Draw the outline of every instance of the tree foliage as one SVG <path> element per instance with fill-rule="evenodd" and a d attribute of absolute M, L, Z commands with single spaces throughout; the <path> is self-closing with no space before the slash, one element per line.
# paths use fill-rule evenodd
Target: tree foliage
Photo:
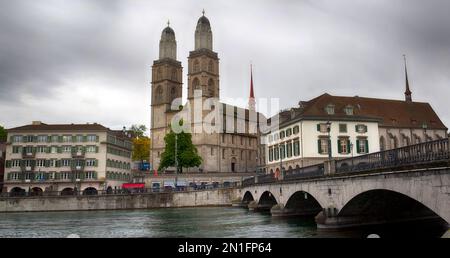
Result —
<path fill-rule="evenodd" d="M 145 137 L 147 132 L 147 128 L 146 126 L 141 124 L 142 125 L 133 124 L 129 129 L 129 131 L 131 131 L 134 137 L 138 138 Z"/>
<path fill-rule="evenodd" d="M 158 170 L 161 171 L 169 167 L 176 166 L 175 157 L 175 139 L 177 139 L 177 151 L 178 169 L 181 174 L 182 172 L 182 167 L 193 167 L 200 166 L 202 162 L 202 158 L 198 155 L 198 151 L 192 142 L 192 134 L 183 132 L 176 134 L 171 130 L 164 138 L 165 144 L 165 149 L 161 156 L 161 161 Z"/>
<path fill-rule="evenodd" d="M 134 138 L 133 141 L 133 148 L 132 157 L 133 161 L 139 161 L 143 162 L 144 160 L 148 160 L 150 155 L 150 149 L 151 141 L 149 137 L 143 136 L 142 137 Z"/>
<path fill-rule="evenodd" d="M 0 142 L 6 142 L 7 140 L 7 133 L 6 129 L 2 126 L 0 126 Z"/>

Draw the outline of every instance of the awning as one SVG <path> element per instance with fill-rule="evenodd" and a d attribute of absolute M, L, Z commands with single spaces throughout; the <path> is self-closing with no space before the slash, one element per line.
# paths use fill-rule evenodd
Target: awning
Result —
<path fill-rule="evenodd" d="M 186 180 L 178 180 L 177 182 L 177 186 L 187 186 L 187 184 Z"/>
<path fill-rule="evenodd" d="M 145 188 L 145 183 L 124 183 L 122 186 L 122 188 L 127 189 L 141 188 Z"/>
<path fill-rule="evenodd" d="M 164 187 L 168 186 L 173 187 L 175 187 L 174 182 L 172 181 L 164 181 Z"/>

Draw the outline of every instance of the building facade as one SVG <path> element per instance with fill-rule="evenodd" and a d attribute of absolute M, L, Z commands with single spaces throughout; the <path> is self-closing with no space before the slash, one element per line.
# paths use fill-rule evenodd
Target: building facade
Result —
<path fill-rule="evenodd" d="M 411 93 L 408 89 L 405 93 L 405 101 L 359 97 L 351 97 L 333 96 L 326 93 L 309 101 L 300 101 L 299 106 L 280 112 L 280 128 L 278 132 L 265 135 L 268 172 L 275 172 L 280 170 L 281 166 L 286 170 L 317 164 L 329 159 L 328 153 L 329 145 L 331 146 L 331 158 L 339 159 L 406 146 L 413 144 L 445 138 L 447 134 L 447 128 L 442 122 L 429 104 L 420 102 L 412 102 Z"/>
<path fill-rule="evenodd" d="M 0 142 L 0 192 L 3 192 L 3 188 L 4 174 L 5 168 L 6 150 L 6 143 L 4 142 Z"/>
<path fill-rule="evenodd" d="M 188 72 L 187 103 L 183 105 L 183 110 L 194 110 L 194 103 L 196 98 L 200 99 L 202 104 L 212 100 L 216 103 L 211 105 L 209 110 L 203 110 L 197 114 L 188 114 L 192 137 L 192 141 L 203 161 L 199 167 L 182 169 L 188 173 L 247 172 L 254 172 L 259 168 L 263 168 L 265 160 L 263 148 L 260 148 L 260 135 L 257 130 L 251 131 L 252 117 L 260 118 L 260 114 L 253 110 L 241 108 L 218 102 L 220 98 L 219 60 L 218 55 L 213 49 L 212 31 L 209 20 L 204 15 L 199 18 L 195 32 L 195 49 L 188 54 Z M 150 161 L 155 170 L 159 167 L 161 156 L 165 147 L 164 137 L 171 130 L 171 122 L 180 111 L 177 107 L 182 103 L 175 100 L 181 101 L 182 93 L 182 71 L 181 62 L 177 60 L 175 33 L 172 28 L 168 26 L 162 32 L 160 43 L 159 59 L 153 62 L 152 71 L 151 135 L 152 145 Z M 201 129 L 210 125 L 204 118 L 218 110 L 223 124 L 231 125 L 244 124 L 245 130 L 241 131 L 233 129 L 227 131 L 225 125 L 220 131 L 208 132 Z M 196 122 L 195 115 L 202 117 L 201 122 Z M 230 112 L 221 112 L 226 110 Z"/>
<path fill-rule="evenodd" d="M 122 131 L 111 130 L 99 124 L 46 124 L 36 121 L 29 125 L 8 129 L 8 140 L 6 150 L 6 162 L 4 180 L 4 191 L 20 195 L 26 192 L 38 195 L 47 192 L 59 192 L 63 194 L 71 194 L 78 192 L 85 194 L 95 194 L 100 190 L 106 190 L 110 191 L 121 188 L 122 184 L 131 180 L 131 161 L 132 141 L 128 134 Z"/>

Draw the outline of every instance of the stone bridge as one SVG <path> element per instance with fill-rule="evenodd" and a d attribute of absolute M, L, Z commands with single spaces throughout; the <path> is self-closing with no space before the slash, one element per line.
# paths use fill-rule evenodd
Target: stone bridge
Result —
<path fill-rule="evenodd" d="M 418 219 L 438 219 L 450 224 L 450 168 L 445 166 L 440 168 L 432 168 L 375 173 L 363 173 L 355 175 L 347 175 L 343 176 L 335 175 L 312 179 L 297 180 L 291 181 L 283 180 L 267 183 L 258 183 L 243 187 L 237 192 L 241 205 L 246 206 L 251 210 L 270 210 L 273 216 L 283 216 L 294 215 L 315 216 L 318 228 L 338 228 L 369 224 Z"/>

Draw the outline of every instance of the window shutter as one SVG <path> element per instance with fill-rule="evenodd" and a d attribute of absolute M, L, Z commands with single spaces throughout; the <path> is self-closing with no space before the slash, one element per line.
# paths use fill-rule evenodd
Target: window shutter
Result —
<path fill-rule="evenodd" d="M 358 125 L 355 125 L 355 132 L 358 132 Z"/>
<path fill-rule="evenodd" d="M 350 140 L 347 140 L 347 154 L 350 153 L 351 153 L 351 148 L 350 150 L 351 146 L 350 147 L 351 143 Z"/>
<path fill-rule="evenodd" d="M 57 152 L 60 153 L 62 153 L 62 147 L 60 146 L 57 147 Z"/>
<path fill-rule="evenodd" d="M 11 160 L 6 160 L 6 168 L 10 168 L 11 166 Z M 9 175 L 9 174 L 8 173 L 8 175 Z"/>
<path fill-rule="evenodd" d="M 366 153 L 369 153 L 369 149 L 368 140 L 365 140 L 365 143 Z"/>
<path fill-rule="evenodd" d="M 367 134 L 368 130 L 368 126 L 367 125 L 363 126 L 365 127 L 365 131 Z"/>
<path fill-rule="evenodd" d="M 87 135 L 83 135 L 83 142 L 87 142 Z"/>
<path fill-rule="evenodd" d="M 317 124 L 317 131 L 321 132 L 320 131 L 320 124 Z"/>
<path fill-rule="evenodd" d="M 60 160 L 56 160 L 55 163 L 55 167 L 60 167 L 61 165 L 61 161 Z"/>
<path fill-rule="evenodd" d="M 342 151 L 342 144 L 341 146 L 340 141 L 338 138 L 337 143 L 338 149 L 338 153 L 340 153 L 341 155 Z"/>
<path fill-rule="evenodd" d="M 94 161 L 94 166 L 97 167 L 98 165 L 98 160 L 96 158 Z"/>
<path fill-rule="evenodd" d="M 63 142 L 63 138 L 60 134 L 60 136 L 58 136 L 58 142 Z"/>
<path fill-rule="evenodd" d="M 321 140 L 319 138 L 318 141 L 318 150 L 319 154 L 322 154 L 321 144 Z"/>
<path fill-rule="evenodd" d="M 45 152 L 48 153 L 50 153 L 51 147 L 50 146 L 46 146 L 45 148 Z"/>
<path fill-rule="evenodd" d="M 95 150 L 97 154 L 99 151 L 99 147 L 97 146 L 95 146 Z"/>
<path fill-rule="evenodd" d="M 72 142 L 76 142 L 76 140 L 77 140 L 75 135 L 72 135 L 71 139 L 72 137 Z"/>
<path fill-rule="evenodd" d="M 357 153 L 360 153 L 359 142 L 361 140 L 356 140 L 356 147 Z"/>

